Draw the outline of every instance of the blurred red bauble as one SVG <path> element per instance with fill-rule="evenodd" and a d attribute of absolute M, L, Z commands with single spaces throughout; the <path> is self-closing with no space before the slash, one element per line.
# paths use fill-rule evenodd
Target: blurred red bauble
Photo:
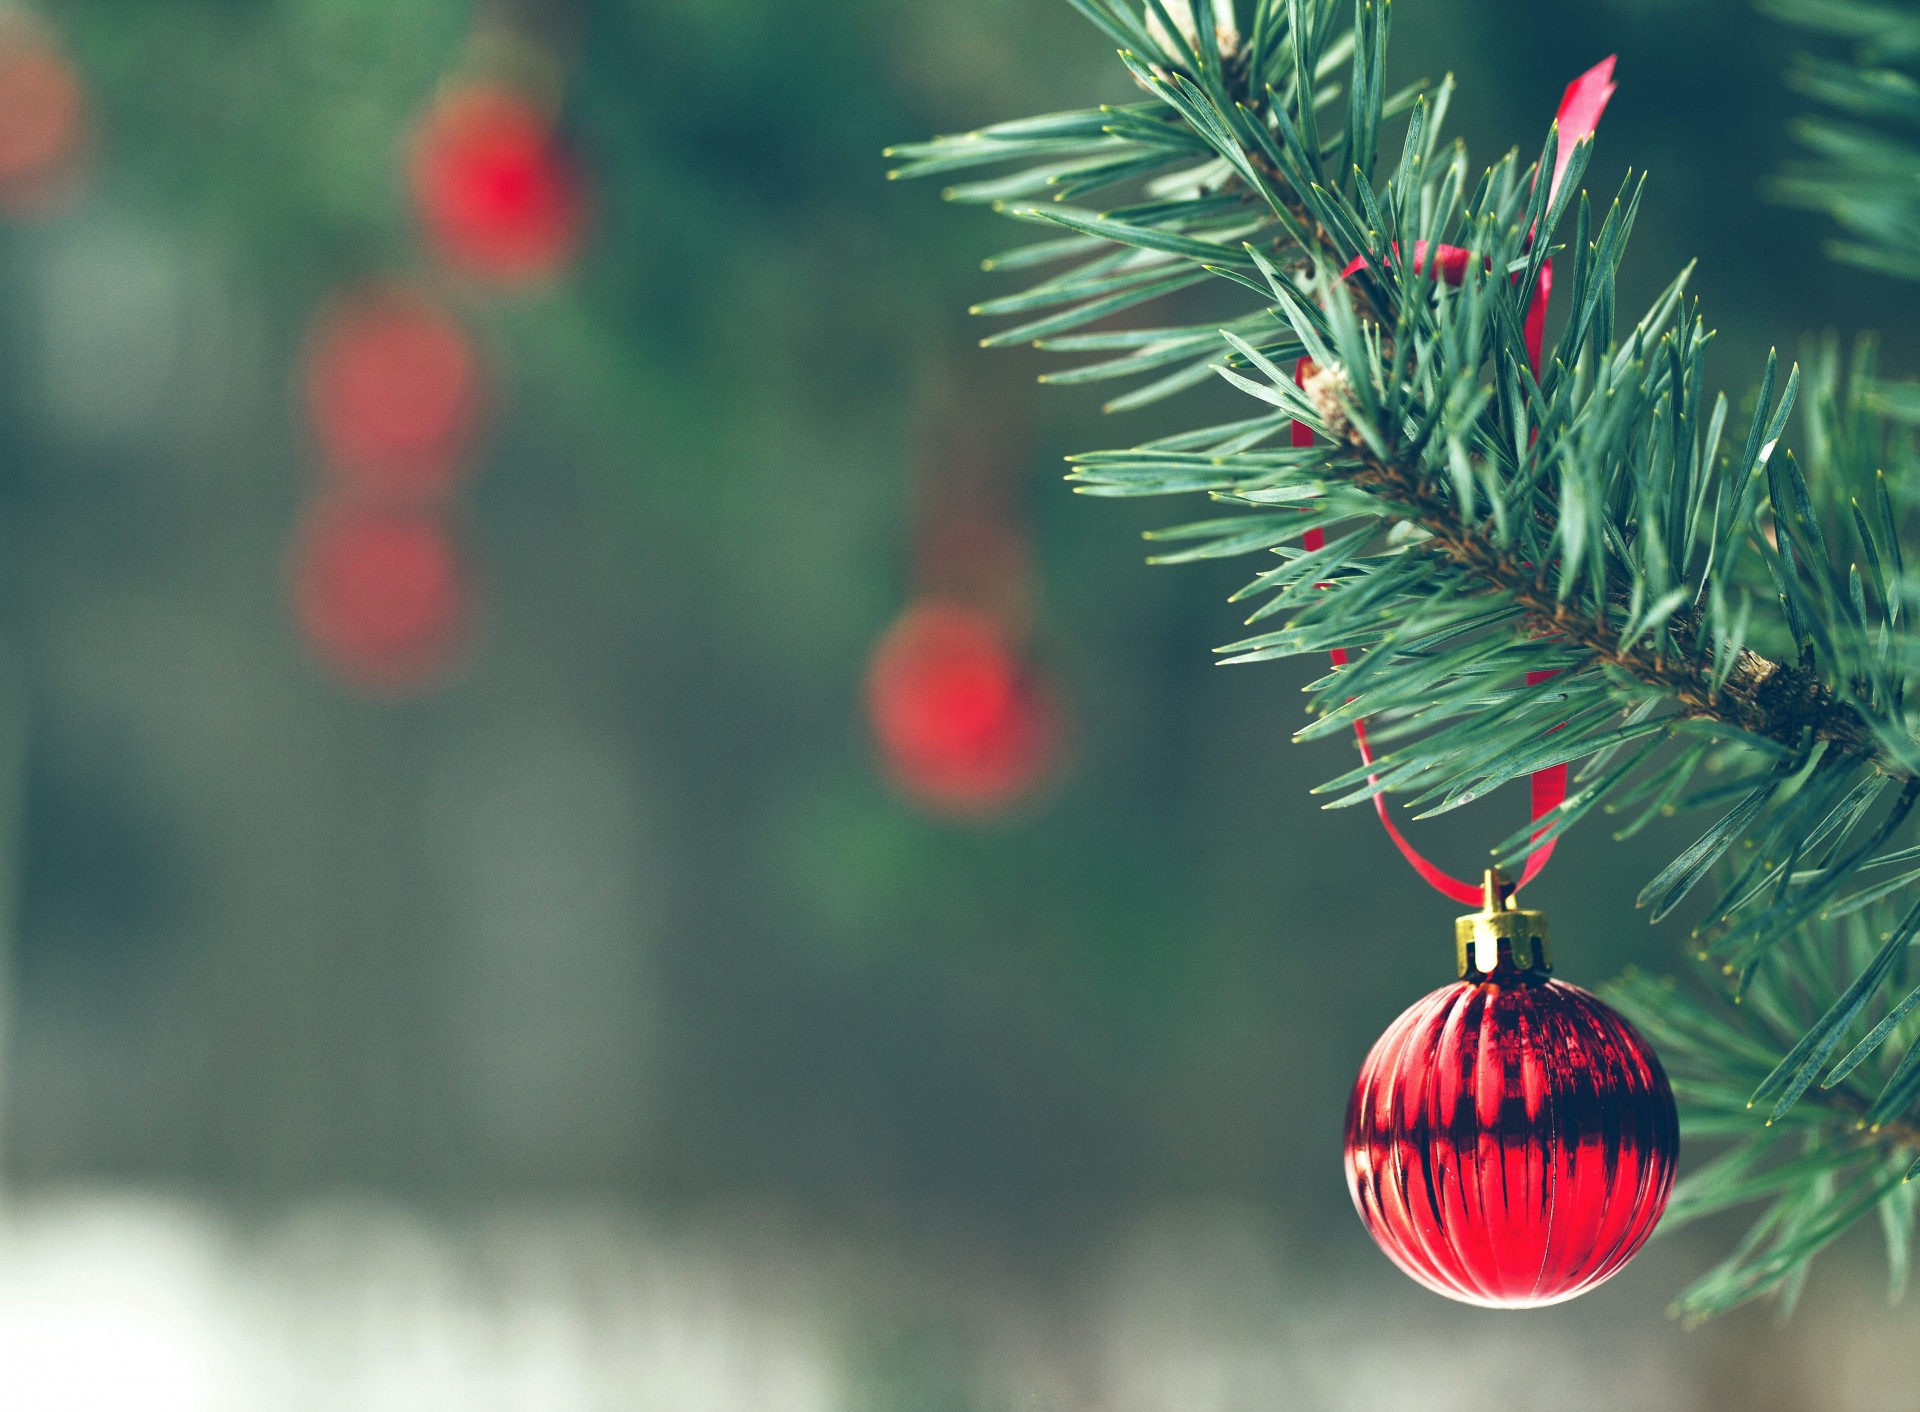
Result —
<path fill-rule="evenodd" d="M 416 135 L 411 156 L 411 180 L 415 205 L 431 247 L 450 265 L 477 279 L 510 286 L 553 276 L 572 259 L 585 229 L 587 203 L 584 179 L 557 141 L 549 118 L 538 106 L 510 89 L 472 83 L 447 92 L 428 113 Z"/>
<path fill-rule="evenodd" d="M 1548 978 L 1543 916 L 1490 904 L 1486 912 L 1460 921 L 1462 981 L 1434 992 L 1405 1011 L 1377 1041 L 1363 1066 L 1349 1105 L 1345 1148 L 1348 1186 L 1367 1230 L 1393 1262 L 1419 1283 L 1450 1298 L 1487 1307 L 1516 1308 L 1554 1304 L 1589 1290 L 1619 1270 L 1647 1241 L 1667 1203 L 1679 1144 L 1674 1100 L 1656 1055 L 1624 1019 L 1587 991 Z"/>
<path fill-rule="evenodd" d="M 13 219 L 45 215 L 64 205 L 77 189 L 88 136 L 88 107 L 85 93 L 71 64 L 37 28 L 22 19 L 0 21 L 0 213 Z"/>
<path fill-rule="evenodd" d="M 304 392 L 308 415 L 328 467 L 364 493 L 402 498 L 425 498 L 445 493 L 459 476 L 478 425 L 484 400 L 479 357 L 465 332 L 445 310 L 421 293 L 397 284 L 366 288 L 332 303 L 319 317 L 305 354 Z"/>
<path fill-rule="evenodd" d="M 471 593 L 452 534 L 438 517 L 424 511 L 335 500 L 318 504 L 309 514 L 293 550 L 292 584 L 298 621 L 315 657 L 344 682 L 376 694 L 407 694 L 432 686 L 454 666 L 465 643 Z"/>
<path fill-rule="evenodd" d="M 958 602 L 928 601 L 911 608 L 886 632 L 875 650 L 867 680 L 867 702 L 872 729 L 887 773 L 906 794 L 939 813 L 980 817 L 1009 807 L 1039 784 L 1052 761 L 1060 734 L 1057 704 L 1048 688 L 1021 662 L 998 617 Z"/>

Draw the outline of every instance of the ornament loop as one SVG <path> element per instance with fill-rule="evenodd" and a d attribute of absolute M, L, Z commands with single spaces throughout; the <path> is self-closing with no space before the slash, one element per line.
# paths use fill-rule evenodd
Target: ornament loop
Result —
<path fill-rule="evenodd" d="M 1456 919 L 1458 978 L 1467 981 L 1532 982 L 1545 980 L 1551 973 L 1547 917 L 1542 912 L 1516 908 L 1511 881 L 1498 869 L 1487 869 L 1483 882 L 1483 910 Z"/>
<path fill-rule="evenodd" d="M 1555 119 L 1559 146 L 1549 185 L 1548 204 L 1552 202 L 1578 144 L 1591 140 L 1615 86 L 1612 80 L 1616 58 L 1611 56 L 1567 86 Z M 1558 841 L 1546 820 L 1565 803 L 1569 768 L 1564 762 L 1534 772 L 1531 777 L 1533 818 L 1540 824 L 1518 886 L 1525 886 L 1545 867 Z M 1384 790 L 1373 795 L 1374 810 L 1396 848 L 1426 882 L 1456 902 L 1471 906 L 1476 900 L 1473 884 L 1450 875 L 1422 855 L 1402 833 L 1390 814 Z M 1552 289 L 1553 263 L 1543 260 L 1527 302 L 1522 333 L 1534 379 L 1540 378 L 1547 308 Z M 1455 287 L 1464 283 L 1475 257 L 1465 248 L 1418 241 L 1413 246 L 1413 267 Z M 1366 269 L 1382 276 L 1388 263 L 1401 258 L 1400 246 L 1391 243 L 1387 261 L 1363 254 L 1341 271 L 1343 281 Z M 1316 432 L 1306 422 L 1293 420 L 1290 443 L 1298 449 L 1313 446 Z M 1352 724 L 1363 764 L 1375 763 L 1363 718 Z M 1310 554 L 1325 547 L 1325 531 L 1317 527 L 1304 532 L 1300 546 Z M 1304 355 L 1296 361 L 1294 382 L 1306 393 L 1314 365 Z M 1535 949 L 1540 974 L 1546 973 L 1544 918 Z M 1558 674 L 1556 670 L 1527 672 L 1527 686 L 1538 686 Z M 1348 650 L 1336 648 L 1329 654 L 1336 670 L 1349 664 Z M 1461 975 L 1467 976 L 1466 943 L 1462 942 Z M 1530 246 L 1536 232 L 1530 227 L 1527 239 Z M 1377 776 L 1369 775 L 1369 784 L 1378 785 Z"/>

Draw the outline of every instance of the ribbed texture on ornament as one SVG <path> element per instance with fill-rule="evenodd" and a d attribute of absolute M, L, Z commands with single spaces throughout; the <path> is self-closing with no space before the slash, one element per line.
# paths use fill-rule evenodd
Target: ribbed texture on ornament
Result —
<path fill-rule="evenodd" d="M 1378 1040 L 1362 1068 L 1347 1113 L 1346 1161 L 1349 1187 L 1364 1223 L 1382 1249 L 1413 1279 L 1450 1298 L 1490 1307 L 1530 1307 L 1560 1302 L 1592 1288 L 1620 1269 L 1650 1237 L 1670 1193 L 1678 1144 L 1677 1118 L 1668 1082 L 1650 1047 L 1614 1011 L 1580 988 L 1551 980 L 1535 984 L 1456 983 L 1410 1006 Z"/>

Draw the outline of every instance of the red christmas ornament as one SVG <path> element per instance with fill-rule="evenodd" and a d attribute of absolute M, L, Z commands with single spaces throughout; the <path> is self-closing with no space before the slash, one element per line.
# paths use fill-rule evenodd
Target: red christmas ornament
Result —
<path fill-rule="evenodd" d="M 0 21 L 0 215 L 20 220 L 45 215 L 61 207 L 74 193 L 85 151 L 89 123 L 87 97 L 73 68 L 56 46 L 30 22 L 17 18 Z"/>
<path fill-rule="evenodd" d="M 446 93 L 428 114 L 416 135 L 411 160 L 412 196 L 429 242 L 443 260 L 473 277 L 497 284 L 518 285 L 553 276 L 571 260 L 583 233 L 588 206 L 583 178 L 556 140 L 549 117 L 525 97 L 507 88 L 471 83 Z"/>
<path fill-rule="evenodd" d="M 1571 1299 L 1615 1274 L 1650 1237 L 1670 1193 L 1678 1145 L 1676 1108 L 1665 1076 L 1651 1048 L 1619 1015 L 1585 990 L 1550 979 L 1545 916 L 1503 904 L 1505 880 L 1488 873 L 1485 910 L 1457 922 L 1461 980 L 1414 1003 L 1377 1041 L 1362 1068 L 1348 1108 L 1345 1153 L 1349 1189 L 1369 1234 L 1407 1275 L 1440 1294 L 1468 1303 L 1501 1308 L 1535 1307 Z"/>
<path fill-rule="evenodd" d="M 903 791 L 938 812 L 961 816 L 985 816 L 1013 804 L 1039 782 L 1052 758 L 1059 734 L 1057 706 L 1050 690 L 1020 660 L 996 616 L 959 602 L 932 600 L 911 608 L 889 629 L 876 648 L 867 679 L 867 702 L 874 735 L 888 773 Z"/>
<path fill-rule="evenodd" d="M 408 694 L 431 686 L 453 666 L 464 643 L 471 593 L 451 534 L 437 516 L 415 509 L 337 500 L 319 503 L 310 513 L 293 549 L 292 582 L 297 617 L 314 655 L 346 683 L 377 694 Z"/>
<path fill-rule="evenodd" d="M 478 426 L 484 400 L 479 357 L 462 327 L 445 311 L 420 292 L 394 283 L 366 288 L 333 303 L 319 317 L 305 355 L 304 391 L 308 415 L 328 466 L 361 492 L 381 497 L 423 499 L 445 494 L 460 474 Z"/>

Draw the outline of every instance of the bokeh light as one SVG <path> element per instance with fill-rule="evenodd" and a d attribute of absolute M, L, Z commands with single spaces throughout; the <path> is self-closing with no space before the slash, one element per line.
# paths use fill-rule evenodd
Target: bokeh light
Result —
<path fill-rule="evenodd" d="M 28 219 L 54 213 L 69 203 L 77 192 L 86 149 L 89 120 L 86 93 L 73 67 L 48 35 L 38 25 L 18 16 L 0 17 L 0 215 L 14 219 Z"/>
<path fill-rule="evenodd" d="M 410 172 L 415 206 L 428 244 L 447 264 L 474 278 L 506 286 L 551 278 L 571 260 L 582 238 L 587 214 L 586 187 L 581 173 L 557 141 L 549 117 L 528 98 L 504 87 L 475 83 L 454 87 L 438 100 L 415 135 Z"/>
<path fill-rule="evenodd" d="M 885 634 L 875 650 L 867 681 L 867 700 L 874 737 L 889 777 L 911 798 L 937 812 L 957 816 L 984 816 L 999 812 L 1023 798 L 1039 784 L 1053 758 L 1060 734 L 1057 702 L 1052 688 L 1020 658 L 998 618 L 969 604 L 931 599 L 909 608 Z"/>
<path fill-rule="evenodd" d="M 445 493 L 464 469 L 484 402 L 481 363 L 472 341 L 451 315 L 423 293 L 401 284 L 377 284 L 351 292 L 322 309 L 303 360 L 306 410 L 327 467 L 368 494 L 412 499 Z"/>
<path fill-rule="evenodd" d="M 316 659 L 343 682 L 377 695 L 406 695 L 435 685 L 457 663 L 470 619 L 472 591 L 452 534 L 439 517 L 418 509 L 338 497 L 321 500 L 309 512 L 294 545 L 291 573 L 297 620 Z"/>

